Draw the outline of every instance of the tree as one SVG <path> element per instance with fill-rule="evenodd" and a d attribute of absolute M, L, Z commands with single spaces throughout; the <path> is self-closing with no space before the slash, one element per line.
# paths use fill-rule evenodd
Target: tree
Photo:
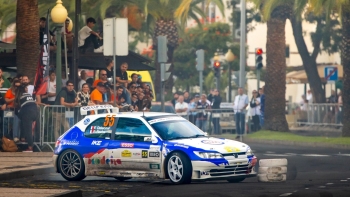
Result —
<path fill-rule="evenodd" d="M 198 6 L 199 3 L 204 2 L 214 2 L 219 8 L 222 14 L 224 11 L 224 6 L 221 0 L 195 0 L 191 1 L 185 0 L 155 0 L 149 1 L 141 0 L 137 0 L 137 4 L 139 8 L 143 9 L 143 13 L 145 13 L 147 26 L 152 37 L 153 45 L 153 49 L 157 51 L 157 37 L 162 35 L 167 37 L 168 43 L 168 63 L 171 63 L 171 66 L 169 70 L 172 73 L 174 69 L 173 59 L 175 50 L 178 46 L 179 37 L 178 32 L 178 28 L 184 29 L 188 19 L 190 18 L 194 19 L 200 26 L 200 17 L 205 18 L 205 14 Z M 160 92 L 160 64 L 156 62 L 156 72 L 155 89 L 158 96 Z M 170 93 L 173 86 L 172 74 L 167 82 L 166 86 L 166 90 Z"/>
<path fill-rule="evenodd" d="M 285 26 L 287 18 L 291 16 L 292 6 L 289 1 L 261 0 L 253 0 L 257 7 L 265 11 L 262 12 L 264 17 L 267 22 L 267 32 L 266 55 L 266 77 L 265 86 L 266 104 L 264 117 L 265 119 L 265 123 L 264 127 L 269 130 L 284 131 L 289 131 L 288 125 L 285 114 L 285 97 L 286 87 L 285 85 L 286 77 L 285 44 Z"/>
<path fill-rule="evenodd" d="M 38 2 L 37 0 L 27 1 L 29 0 L 17 0 L 16 21 L 17 27 L 16 50 L 17 55 L 16 56 L 16 63 L 18 72 L 24 74 L 28 75 L 31 81 L 34 81 L 38 59 L 40 51 L 39 44 L 39 22 L 38 24 L 39 19 Z"/>
<path fill-rule="evenodd" d="M 341 53 L 341 60 L 343 67 L 344 72 L 343 79 L 343 117 L 342 124 L 343 122 L 342 135 L 345 137 L 350 137 L 350 123 L 347 118 L 350 117 L 350 56 L 348 55 L 350 52 L 350 0 L 325 0 L 321 1 L 313 0 L 308 1 L 310 8 L 318 14 L 325 12 L 327 17 L 331 17 L 333 13 L 338 13 L 341 17 L 342 30 Z"/>

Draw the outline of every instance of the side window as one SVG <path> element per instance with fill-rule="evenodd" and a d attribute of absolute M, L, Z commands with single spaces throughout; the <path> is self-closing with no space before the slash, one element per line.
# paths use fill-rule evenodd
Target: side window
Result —
<path fill-rule="evenodd" d="M 110 129 L 111 127 L 109 125 L 105 126 L 105 118 L 99 118 L 93 122 L 86 128 L 85 133 L 84 132 L 85 137 L 92 138 L 107 139 L 111 139 L 111 133 Z"/>
<path fill-rule="evenodd" d="M 118 124 L 116 130 L 115 136 L 115 140 L 135 141 L 142 142 L 147 142 L 151 141 L 151 132 L 147 127 L 141 120 L 133 118 L 119 118 L 118 120 Z"/>

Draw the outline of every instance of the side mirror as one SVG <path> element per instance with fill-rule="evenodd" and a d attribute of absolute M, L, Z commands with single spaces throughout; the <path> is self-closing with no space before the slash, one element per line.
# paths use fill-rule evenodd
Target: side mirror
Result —
<path fill-rule="evenodd" d="M 158 138 L 157 140 L 156 136 L 152 135 L 152 143 L 154 144 L 158 143 Z"/>

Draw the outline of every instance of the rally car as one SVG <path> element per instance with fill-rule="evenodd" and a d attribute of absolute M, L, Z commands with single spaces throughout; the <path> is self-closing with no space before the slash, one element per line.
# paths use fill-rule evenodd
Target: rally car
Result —
<path fill-rule="evenodd" d="M 54 151 L 53 162 L 56 171 L 69 181 L 78 181 L 83 179 L 87 176 L 94 176 L 113 177 L 121 181 L 133 178 L 160 178 L 167 179 L 176 184 L 189 183 L 193 180 L 212 180 L 222 179 L 231 182 L 239 182 L 248 177 L 256 176 L 255 166 L 257 159 L 248 145 L 234 140 L 213 138 L 208 136 L 197 127 L 185 119 L 174 114 L 151 112 L 132 112 L 114 113 L 108 110 L 108 113 L 91 115 L 84 118 L 58 138 Z M 105 106 L 101 108 L 110 108 Z"/>

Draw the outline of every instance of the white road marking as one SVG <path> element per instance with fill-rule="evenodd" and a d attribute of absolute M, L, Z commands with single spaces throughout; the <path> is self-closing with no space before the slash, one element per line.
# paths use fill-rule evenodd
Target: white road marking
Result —
<path fill-rule="evenodd" d="M 313 157 L 327 157 L 330 155 L 326 155 L 314 154 L 302 154 L 302 156 Z"/>
<path fill-rule="evenodd" d="M 288 196 L 292 194 L 293 193 L 285 193 L 283 194 L 279 195 L 281 196 Z"/>
<path fill-rule="evenodd" d="M 281 157 L 286 156 L 290 156 L 292 155 L 280 154 L 263 154 L 266 156 L 272 156 Z"/>
<path fill-rule="evenodd" d="M 333 185 L 333 183 L 328 183 L 325 185 Z"/>

